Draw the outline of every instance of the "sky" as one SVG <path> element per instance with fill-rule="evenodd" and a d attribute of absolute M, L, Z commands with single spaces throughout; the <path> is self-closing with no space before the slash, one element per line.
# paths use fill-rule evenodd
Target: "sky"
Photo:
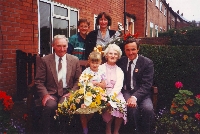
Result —
<path fill-rule="evenodd" d="M 199 8 L 200 4 L 200 0 L 166 0 L 166 3 L 169 3 L 169 5 L 175 13 L 176 12 L 179 10 L 179 14 L 182 14 L 183 12 L 183 16 L 186 20 L 190 21 L 194 20 L 196 21 L 200 21 L 200 8 L 199 10 L 200 6 Z"/>

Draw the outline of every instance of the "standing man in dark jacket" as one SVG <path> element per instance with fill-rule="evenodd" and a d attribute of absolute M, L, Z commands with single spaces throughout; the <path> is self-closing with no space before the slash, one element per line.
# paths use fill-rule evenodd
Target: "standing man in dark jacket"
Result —
<path fill-rule="evenodd" d="M 152 100 L 151 99 L 151 87 L 153 82 L 154 68 L 153 63 L 149 58 L 139 55 L 138 54 L 139 49 L 139 45 L 133 37 L 127 37 L 129 38 L 125 40 L 124 45 L 124 49 L 126 56 L 122 57 L 119 61 L 118 59 L 117 65 L 123 70 L 125 76 L 124 80 L 123 93 L 125 99 L 127 103 L 128 113 L 128 120 L 132 120 L 134 117 L 135 128 L 136 126 L 136 131 L 140 134 L 151 134 L 155 118 Z"/>

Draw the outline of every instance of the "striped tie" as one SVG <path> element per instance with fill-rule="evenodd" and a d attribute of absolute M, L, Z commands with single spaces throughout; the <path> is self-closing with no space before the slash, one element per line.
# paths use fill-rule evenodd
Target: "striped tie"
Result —
<path fill-rule="evenodd" d="M 58 80 L 59 86 L 58 91 L 58 95 L 61 96 L 63 95 L 63 87 L 62 74 L 62 70 L 61 72 L 62 68 L 62 61 L 61 63 L 62 59 L 60 56 L 59 60 L 58 69 Z"/>

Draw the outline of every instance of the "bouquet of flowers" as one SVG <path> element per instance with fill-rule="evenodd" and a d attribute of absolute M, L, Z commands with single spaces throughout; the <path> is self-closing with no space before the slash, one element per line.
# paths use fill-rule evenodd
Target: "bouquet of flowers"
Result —
<path fill-rule="evenodd" d="M 99 87 L 94 86 L 90 81 L 90 80 L 93 76 L 89 74 L 83 74 L 79 79 L 79 85 L 80 89 L 75 91 L 76 92 L 71 92 L 69 98 L 64 100 L 65 101 L 61 104 L 58 104 L 58 108 L 57 113 L 62 115 L 73 114 L 88 114 L 93 113 L 99 111 L 101 114 L 101 110 L 106 107 L 107 104 L 109 100 L 109 98 L 106 93 L 106 90 Z"/>

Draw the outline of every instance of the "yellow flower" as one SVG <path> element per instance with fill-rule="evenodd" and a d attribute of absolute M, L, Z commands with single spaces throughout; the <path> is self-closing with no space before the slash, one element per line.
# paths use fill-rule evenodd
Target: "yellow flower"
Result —
<path fill-rule="evenodd" d="M 63 104 L 63 105 L 66 109 L 68 107 L 67 102 L 68 101 L 64 101 Z"/>
<path fill-rule="evenodd" d="M 94 108 L 96 107 L 96 102 L 92 102 L 89 107 Z"/>
<path fill-rule="evenodd" d="M 63 104 L 58 103 L 58 107 L 59 109 L 62 105 Z"/>
<path fill-rule="evenodd" d="M 78 90 L 79 94 L 84 94 L 84 88 L 81 88 Z"/>
<path fill-rule="evenodd" d="M 76 110 L 76 107 L 74 103 L 72 105 L 71 103 L 70 109 L 72 110 Z"/>
<path fill-rule="evenodd" d="M 188 118 L 187 114 L 186 116 L 185 114 L 183 117 L 184 120 L 187 120 Z"/>
<path fill-rule="evenodd" d="M 101 103 L 101 96 L 98 94 L 96 97 L 96 101 L 97 105 L 100 105 Z"/>
<path fill-rule="evenodd" d="M 86 96 L 92 96 L 92 93 L 90 92 L 86 92 Z"/>

